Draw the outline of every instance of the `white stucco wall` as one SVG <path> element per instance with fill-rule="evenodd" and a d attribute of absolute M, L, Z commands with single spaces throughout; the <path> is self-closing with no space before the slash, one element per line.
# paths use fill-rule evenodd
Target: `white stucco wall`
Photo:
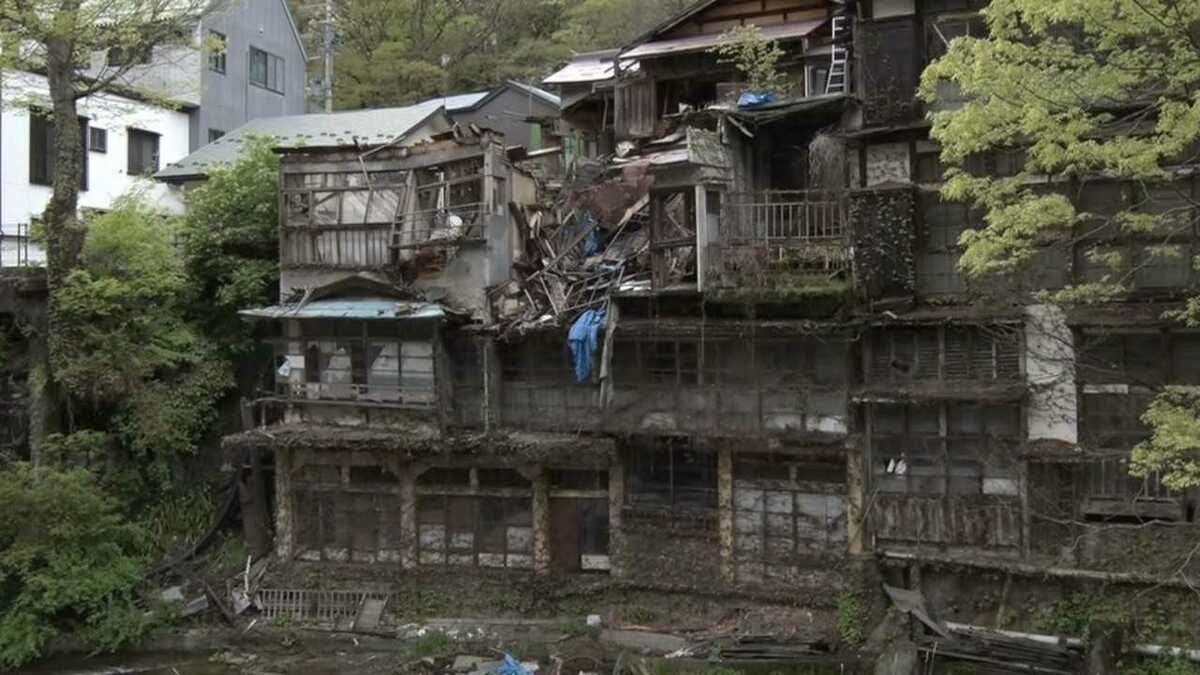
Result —
<path fill-rule="evenodd" d="M 1029 440 L 1054 440 L 1074 444 L 1078 442 L 1077 390 L 1074 365 L 1075 361 L 1073 335 L 1062 308 L 1054 305 L 1035 305 L 1026 308 L 1026 375 L 1031 391 L 1027 407 Z"/>
<path fill-rule="evenodd" d="M 109 94 L 100 94 L 78 101 L 79 114 L 89 118 L 89 126 L 107 129 L 107 153 L 88 152 L 88 189 L 80 194 L 80 208 L 108 209 L 117 198 L 133 190 L 141 190 L 151 202 L 170 213 L 182 213 L 183 205 L 179 189 L 142 177 L 127 175 L 127 129 L 131 127 L 159 134 L 160 167 L 184 157 L 188 154 L 189 118 L 185 112 Z M 51 195 L 50 187 L 29 182 L 30 112 L 28 107 L 31 103 L 48 105 L 46 80 L 43 76 L 17 71 L 3 71 L 0 126 L 0 225 L 6 235 L 15 235 L 18 224 L 27 224 L 42 213 Z M 0 252 L 0 264 L 15 264 L 15 252 L 9 251 L 7 241 L 5 251 Z M 39 261 L 45 259 L 39 249 L 31 245 L 30 258 Z"/>

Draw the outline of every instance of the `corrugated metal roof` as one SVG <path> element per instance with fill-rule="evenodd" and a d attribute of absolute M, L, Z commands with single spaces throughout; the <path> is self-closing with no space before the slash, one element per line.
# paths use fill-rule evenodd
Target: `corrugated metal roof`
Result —
<path fill-rule="evenodd" d="M 236 161 L 247 138 L 251 136 L 273 137 L 277 148 L 316 147 L 352 144 L 355 139 L 366 145 L 384 143 L 408 133 L 441 110 L 443 99 L 438 98 L 408 107 L 271 117 L 255 119 L 198 149 L 179 161 L 169 165 L 156 174 L 156 178 L 168 180 L 203 175 L 213 166 Z"/>
<path fill-rule="evenodd" d="M 444 307 L 434 303 L 401 301 L 391 298 L 337 298 L 311 301 L 303 305 L 297 304 L 277 305 L 269 307 L 243 310 L 238 313 L 245 317 L 265 319 L 308 319 L 407 320 L 442 319 L 447 315 Z"/>
<path fill-rule="evenodd" d="M 652 57 L 709 50 L 722 42 L 723 34 L 716 33 L 644 43 L 620 54 L 622 59 L 631 59 Z M 788 23 L 761 27 L 760 32 L 765 40 L 779 40 L 803 38 L 816 30 L 828 20 L 821 19 L 812 21 Z"/>
<path fill-rule="evenodd" d="M 578 84 L 601 82 L 613 79 L 614 75 L 613 64 L 619 50 L 607 50 L 600 52 L 594 52 L 578 54 L 567 64 L 562 68 L 543 80 L 543 84 L 549 85 Z M 637 62 L 632 60 L 621 60 L 621 71 L 635 71 L 639 68 Z"/>
<path fill-rule="evenodd" d="M 506 85 L 514 87 L 527 94 L 536 97 L 553 106 L 557 107 L 561 106 L 561 101 L 560 97 L 552 93 L 532 85 L 527 84 L 514 80 L 509 80 Z"/>

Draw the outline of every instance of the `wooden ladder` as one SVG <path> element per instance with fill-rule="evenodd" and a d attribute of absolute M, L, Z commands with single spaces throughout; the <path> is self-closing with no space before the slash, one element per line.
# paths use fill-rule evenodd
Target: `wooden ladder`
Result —
<path fill-rule="evenodd" d="M 848 17 L 844 15 L 832 17 L 831 26 L 831 64 L 827 81 L 826 93 L 846 93 L 848 89 L 848 50 L 844 34 L 847 30 Z"/>

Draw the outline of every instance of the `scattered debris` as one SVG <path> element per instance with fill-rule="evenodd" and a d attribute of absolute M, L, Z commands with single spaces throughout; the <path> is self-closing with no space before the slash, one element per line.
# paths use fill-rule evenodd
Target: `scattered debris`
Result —
<path fill-rule="evenodd" d="M 916 619 L 923 628 L 912 640 L 928 660 L 941 659 L 971 663 L 990 672 L 1043 673 L 1053 675 L 1080 672 L 1083 662 L 1081 654 L 1066 644 L 1019 635 L 1009 632 L 942 622 L 930 613 L 920 592 L 884 585 L 884 590 L 896 608 Z"/>
<path fill-rule="evenodd" d="M 502 335 L 569 325 L 585 312 L 605 310 L 613 293 L 630 281 L 649 282 L 650 216 L 649 178 L 644 168 L 630 167 L 614 178 L 605 178 L 604 170 L 584 163 L 560 195 L 570 195 L 569 203 L 563 202 L 551 207 L 521 207 L 514 203 L 508 205 L 524 248 L 514 266 L 514 279 L 489 290 L 494 320 Z"/>

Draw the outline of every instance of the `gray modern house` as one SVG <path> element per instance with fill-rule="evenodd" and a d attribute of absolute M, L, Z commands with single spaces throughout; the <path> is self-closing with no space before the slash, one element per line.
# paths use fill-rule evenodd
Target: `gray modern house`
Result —
<path fill-rule="evenodd" d="M 306 55 L 301 36 L 286 0 L 215 0 L 195 29 L 194 47 L 156 47 L 151 55 L 128 55 L 116 50 L 93 55 L 92 71 L 97 75 L 129 58 L 139 58 L 145 61 L 133 67 L 124 78 L 129 87 L 156 92 L 180 103 L 190 114 L 189 150 L 195 150 L 254 119 L 304 113 L 306 109 Z"/>

